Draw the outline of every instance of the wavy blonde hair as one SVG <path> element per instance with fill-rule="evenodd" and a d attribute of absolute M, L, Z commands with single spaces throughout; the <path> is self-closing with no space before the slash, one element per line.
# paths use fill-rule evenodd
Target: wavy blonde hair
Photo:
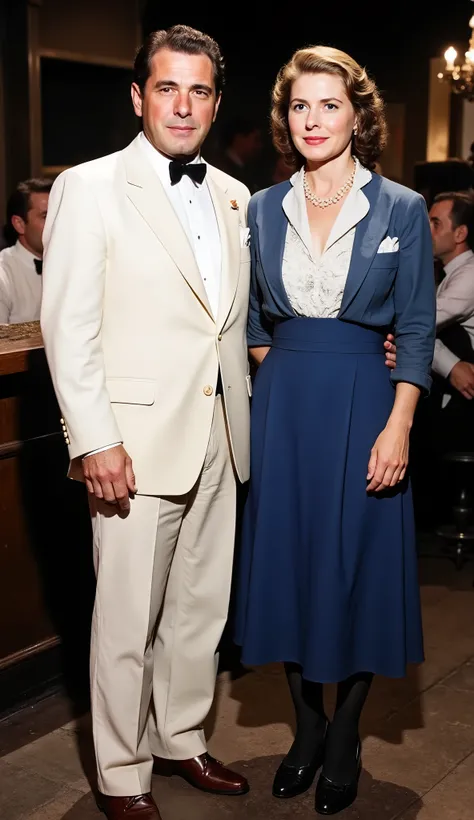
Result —
<path fill-rule="evenodd" d="M 373 169 L 386 144 L 387 138 L 387 129 L 383 101 L 373 80 L 369 78 L 365 69 L 346 53 L 335 48 L 318 45 L 303 48 L 296 51 L 288 62 L 280 69 L 272 90 L 271 127 L 273 142 L 276 149 L 294 169 L 301 167 L 305 161 L 303 156 L 295 147 L 291 138 L 288 122 L 288 111 L 292 85 L 300 75 L 323 73 L 339 76 L 344 84 L 346 93 L 355 111 L 357 123 L 357 133 L 352 140 L 352 152 L 366 168 Z"/>

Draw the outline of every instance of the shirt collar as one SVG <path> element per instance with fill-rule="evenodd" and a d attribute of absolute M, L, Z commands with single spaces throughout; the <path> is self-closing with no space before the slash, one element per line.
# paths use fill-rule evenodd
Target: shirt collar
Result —
<path fill-rule="evenodd" d="M 356 168 L 353 184 L 345 202 L 335 221 L 326 245 L 326 250 L 339 238 L 351 228 L 355 226 L 371 209 L 367 198 L 361 190 L 372 178 L 372 172 L 360 164 L 358 159 L 354 157 Z M 292 225 L 298 232 L 307 249 L 312 253 L 312 244 L 306 208 L 306 202 L 303 185 L 304 177 L 304 165 L 290 179 L 292 187 L 283 200 L 283 209 Z"/>
<path fill-rule="evenodd" d="M 170 158 L 162 154 L 151 144 L 142 130 L 139 137 L 141 147 L 158 176 L 162 184 L 166 187 L 171 187 L 171 184 L 169 170 Z M 203 162 L 199 153 L 191 162 L 192 164 Z"/>
<path fill-rule="evenodd" d="M 453 273 L 463 266 L 468 262 L 472 260 L 474 256 L 474 252 L 470 249 L 458 255 L 443 267 L 446 275 L 447 276 Z"/>
<path fill-rule="evenodd" d="M 35 259 L 39 259 L 39 257 L 32 253 L 26 248 L 23 245 L 19 240 L 15 243 L 14 250 L 15 254 L 23 263 L 33 267 Z"/>

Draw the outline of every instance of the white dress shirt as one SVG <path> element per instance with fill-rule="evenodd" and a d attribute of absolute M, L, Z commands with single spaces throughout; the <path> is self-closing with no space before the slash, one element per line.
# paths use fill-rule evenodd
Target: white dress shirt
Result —
<path fill-rule="evenodd" d="M 436 328 L 438 332 L 450 324 L 457 323 L 463 326 L 469 335 L 474 348 L 474 253 L 469 250 L 457 256 L 445 266 L 445 277 L 439 285 L 437 291 L 437 307 Z M 448 378 L 451 370 L 461 360 L 443 344 L 440 339 L 436 339 L 433 363 L 433 370 L 443 377 Z"/>
<path fill-rule="evenodd" d="M 217 318 L 219 303 L 221 276 L 221 244 L 217 219 L 206 178 L 202 185 L 197 184 L 186 174 L 176 185 L 171 185 L 169 170 L 170 160 L 155 149 L 142 132 L 141 136 L 141 144 L 148 160 L 157 174 L 190 242 L 206 291 L 214 317 Z M 200 155 L 194 159 L 193 163 L 202 162 Z"/>
<path fill-rule="evenodd" d="M 18 241 L 14 246 L 5 248 L 0 252 L 0 324 L 7 324 L 19 323 L 39 320 L 42 294 L 42 277 L 37 273 L 34 261 L 36 257 Z"/>
<path fill-rule="evenodd" d="M 371 172 L 360 164 L 356 158 L 356 171 L 353 184 L 336 218 L 324 249 L 318 258 L 314 252 L 303 185 L 304 177 L 304 167 L 291 177 L 292 187 L 283 200 L 283 208 L 289 221 L 283 256 L 282 275 L 287 296 L 296 315 L 312 318 L 335 318 L 339 312 L 349 269 L 357 224 L 365 217 L 370 208 L 369 202 L 362 189 L 372 178 Z"/>
<path fill-rule="evenodd" d="M 221 280 L 221 244 L 217 218 L 206 178 L 200 186 L 185 174 L 177 184 L 171 185 L 169 170 L 170 160 L 155 149 L 142 132 L 140 136 L 140 144 L 148 161 L 158 176 L 190 242 L 205 288 L 213 315 L 217 318 L 219 303 Z M 114 442 L 85 455 L 90 455 L 109 449 L 123 442 Z M 202 161 L 199 155 L 192 162 L 198 163 Z"/>

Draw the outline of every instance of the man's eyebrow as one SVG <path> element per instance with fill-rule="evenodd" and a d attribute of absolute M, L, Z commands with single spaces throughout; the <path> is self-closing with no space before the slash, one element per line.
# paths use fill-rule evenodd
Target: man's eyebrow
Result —
<path fill-rule="evenodd" d="M 154 86 L 156 90 L 161 87 L 170 87 L 177 88 L 180 86 L 177 82 L 169 80 L 158 80 Z M 190 90 L 204 90 L 211 94 L 212 92 L 212 88 L 206 84 L 202 83 L 194 83 L 190 88 Z"/>

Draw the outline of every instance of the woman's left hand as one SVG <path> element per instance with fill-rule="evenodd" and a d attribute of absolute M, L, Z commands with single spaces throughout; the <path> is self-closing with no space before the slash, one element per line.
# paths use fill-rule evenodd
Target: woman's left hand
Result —
<path fill-rule="evenodd" d="M 372 491 L 379 492 L 397 485 L 405 476 L 408 460 L 410 426 L 390 421 L 378 437 L 372 449 L 368 467 L 367 479 L 369 483 L 366 488 L 367 492 Z"/>

